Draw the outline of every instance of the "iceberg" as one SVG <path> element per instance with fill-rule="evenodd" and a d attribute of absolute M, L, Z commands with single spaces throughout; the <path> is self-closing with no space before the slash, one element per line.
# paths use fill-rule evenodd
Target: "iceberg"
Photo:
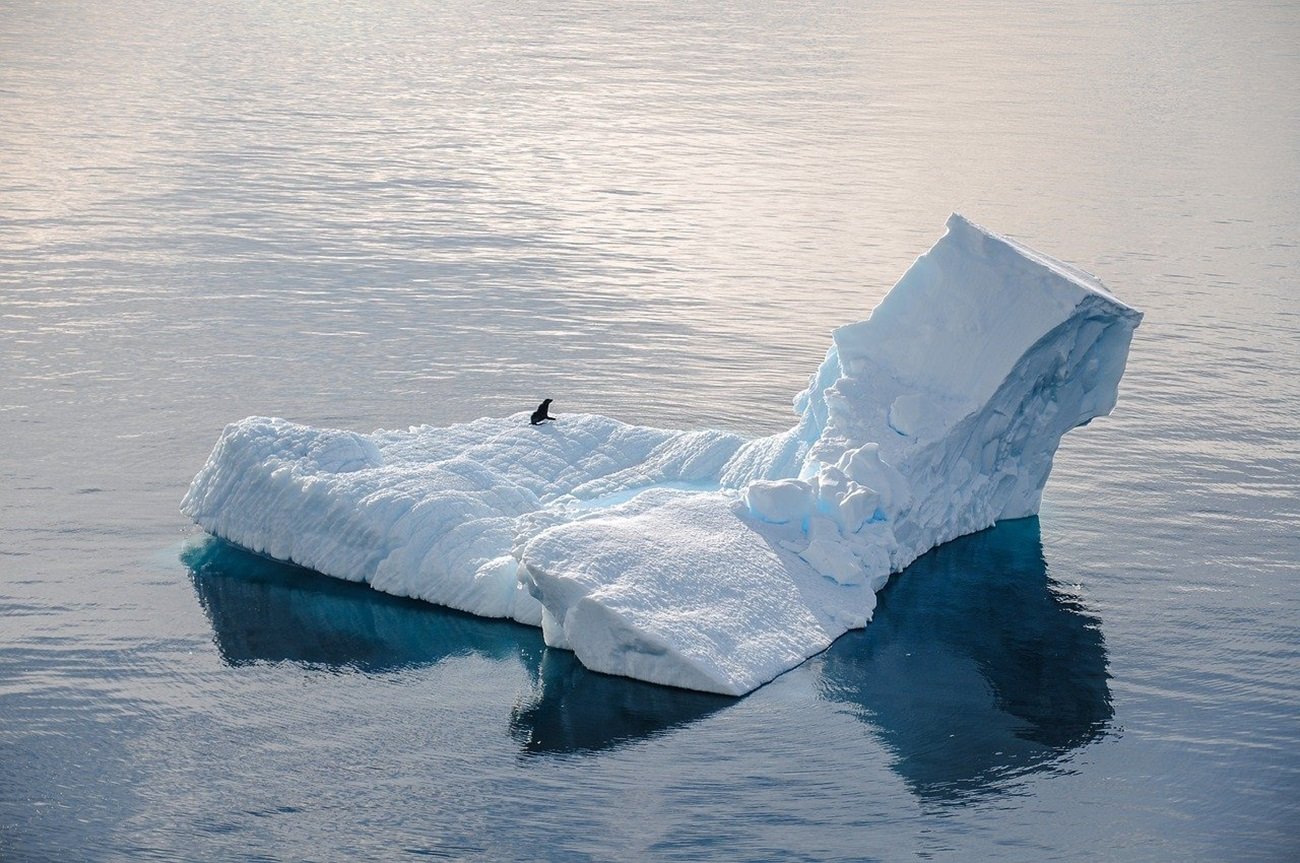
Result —
<path fill-rule="evenodd" d="M 1114 297 L 1095 277 L 953 215 L 944 236 L 914 264 L 865 320 L 836 329 L 824 360 L 794 402 L 797 421 L 790 431 L 752 441 L 721 431 L 679 431 L 635 426 L 597 415 L 561 415 L 555 422 L 531 427 L 527 412 L 457 425 L 360 434 L 256 416 L 228 425 L 182 501 L 182 510 L 207 531 L 247 549 L 389 592 L 488 616 L 541 626 L 547 646 L 571 650 L 591 670 L 706 692 L 741 696 L 826 648 L 837 636 L 870 622 L 879 588 L 929 548 L 1005 520 L 1036 514 L 1061 436 L 1114 408 L 1131 338 L 1143 315 Z"/>

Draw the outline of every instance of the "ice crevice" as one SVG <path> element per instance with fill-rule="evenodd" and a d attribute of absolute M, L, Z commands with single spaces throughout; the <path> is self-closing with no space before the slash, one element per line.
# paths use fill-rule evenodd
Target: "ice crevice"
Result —
<path fill-rule="evenodd" d="M 752 440 L 713 430 L 678 431 L 630 425 L 603 416 L 570 414 L 534 428 L 525 413 L 443 427 L 425 426 L 361 434 L 254 416 L 227 426 L 182 502 L 182 510 L 206 530 L 243 547 L 388 592 L 542 627 L 547 645 L 571 650 L 591 669 L 689 689 L 743 695 L 871 620 L 877 590 L 929 548 L 1005 519 L 1035 514 L 1062 435 L 1113 409 L 1139 312 L 1115 298 L 1095 277 L 953 215 L 942 238 L 915 263 L 866 319 L 837 329 L 825 358 L 794 402 L 797 421 L 788 432 Z"/>

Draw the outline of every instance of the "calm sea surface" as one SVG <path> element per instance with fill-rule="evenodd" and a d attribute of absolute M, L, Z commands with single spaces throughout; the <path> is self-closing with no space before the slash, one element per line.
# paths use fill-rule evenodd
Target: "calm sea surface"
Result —
<path fill-rule="evenodd" d="M 11 861 L 470 859 L 475 860 L 1296 860 L 1300 847 L 1300 10 L 1293 2 L 847 3 L 35 3 L 0 3 L 0 860 Z M 596 411 L 634 422 L 768 434 L 792 423 L 788 402 L 823 355 L 833 326 L 862 318 L 955 211 L 1092 271 L 1148 316 L 1136 337 L 1116 414 L 1066 438 L 1038 519 L 1011 522 L 936 550 L 890 583 L 872 625 L 742 700 L 716 698 L 589 674 L 529 628 L 476 619 L 243 555 L 186 524 L 177 504 L 225 423 L 255 413 L 364 431 L 512 413 L 551 395 L 555 411 Z"/>

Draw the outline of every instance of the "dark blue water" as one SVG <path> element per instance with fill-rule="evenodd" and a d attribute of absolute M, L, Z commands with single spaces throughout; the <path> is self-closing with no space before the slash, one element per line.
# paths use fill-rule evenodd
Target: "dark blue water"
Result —
<path fill-rule="evenodd" d="M 996 1 L 925 10 L 909 4 L 567 5 L 184 4 L 163 0 L 133 5 L 12 3 L 0 8 L 0 669 L 0 860 L 700 859 L 775 860 L 1288 860 L 1300 849 L 1300 437 L 1300 15 L 1290 3 L 1064 3 L 1034 10 Z M 250 556 L 202 535 L 176 512 L 181 495 L 225 423 L 255 413 L 365 431 L 510 413 L 552 395 L 556 411 L 595 411 L 635 422 L 768 433 L 790 425 L 786 405 L 822 356 L 832 327 L 863 317 L 956 210 L 1093 272 L 1144 312 L 1115 414 L 1067 437 L 1037 519 L 1009 522 L 933 551 L 889 584 L 872 625 L 742 700 L 719 698 L 595 675 L 524 627 L 467 617 Z"/>

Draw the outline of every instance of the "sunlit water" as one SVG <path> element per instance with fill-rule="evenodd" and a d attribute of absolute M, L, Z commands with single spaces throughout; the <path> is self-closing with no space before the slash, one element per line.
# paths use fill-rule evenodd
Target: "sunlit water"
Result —
<path fill-rule="evenodd" d="M 1293 3 L 856 4 L 831 9 L 801 4 L 194 4 L 163 2 L 0 5 L 0 860 L 469 858 L 487 860 L 732 859 L 1293 860 L 1300 838 L 1300 589 L 1300 14 Z M 176 509 L 224 423 L 254 413 L 361 430 L 507 414 L 553 396 L 555 411 L 596 411 L 634 422 L 767 433 L 791 423 L 788 401 L 820 359 L 834 326 L 862 317 L 955 211 L 1083 266 L 1144 311 L 1115 415 L 1067 437 L 1038 519 L 1009 523 L 938 549 L 891 583 L 871 626 L 740 701 L 591 675 L 529 628 L 466 617 L 247 556 L 203 537 Z"/>

